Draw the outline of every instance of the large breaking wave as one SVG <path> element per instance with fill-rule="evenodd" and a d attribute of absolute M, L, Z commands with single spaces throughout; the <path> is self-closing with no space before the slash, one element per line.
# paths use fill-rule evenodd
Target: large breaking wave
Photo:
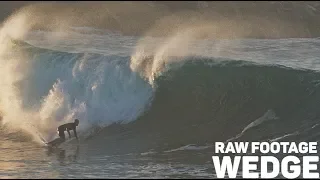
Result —
<path fill-rule="evenodd" d="M 253 140 L 277 140 L 290 137 L 294 140 L 319 139 L 319 135 L 313 132 L 317 129 L 319 121 L 318 102 L 319 84 L 320 73 L 310 70 L 301 70 L 275 65 L 261 65 L 246 61 L 235 61 L 231 59 L 207 58 L 196 56 L 180 57 L 180 61 L 173 61 L 159 65 L 161 73 L 149 79 L 138 71 L 133 71 L 130 67 L 132 58 L 127 56 L 118 56 L 84 53 L 70 53 L 38 48 L 21 41 L 10 40 L 13 48 L 2 55 L 1 62 L 1 88 L 1 110 L 4 124 L 15 125 L 31 133 L 38 132 L 45 136 L 47 140 L 54 138 L 56 126 L 77 118 L 81 119 L 80 131 L 85 132 L 95 126 L 103 127 L 116 123 L 129 123 L 128 127 L 133 131 L 140 134 L 154 134 L 152 141 L 159 140 L 158 145 L 164 143 L 176 147 L 194 144 L 206 144 L 218 141 L 228 141 L 236 139 Z M 146 64 L 153 62 L 151 57 L 145 57 Z"/>
<path fill-rule="evenodd" d="M 297 53 L 291 52 L 290 48 L 302 45 L 288 42 L 283 42 L 275 45 L 262 39 L 256 47 L 247 46 L 241 51 L 249 51 L 253 49 L 270 50 L 265 54 L 254 54 L 250 57 L 228 48 L 230 42 L 225 43 L 216 41 L 216 46 L 208 50 L 214 56 L 207 56 L 203 47 L 193 48 L 191 45 L 206 37 L 215 39 L 217 24 L 211 25 L 205 22 L 190 26 L 186 24 L 172 32 L 166 37 L 150 43 L 148 36 L 142 37 L 138 43 L 133 45 L 137 49 L 130 55 L 121 55 L 117 53 L 118 47 L 110 45 L 111 53 L 104 54 L 97 46 L 91 47 L 91 40 L 83 39 L 87 35 L 98 40 L 99 45 L 104 46 L 106 41 L 119 40 L 118 44 L 125 47 L 130 43 L 119 36 L 110 38 L 102 32 L 94 35 L 91 28 L 78 29 L 79 33 L 63 42 L 59 48 L 87 45 L 78 49 L 93 48 L 94 52 L 73 52 L 33 46 L 25 42 L 22 37 L 32 29 L 45 22 L 47 16 L 43 16 L 39 22 L 31 15 L 23 11 L 10 18 L 0 32 L 0 108 L 2 121 L 9 129 L 16 127 L 33 135 L 34 139 L 39 140 L 39 134 L 49 141 L 56 135 L 56 126 L 80 118 L 80 132 L 86 132 L 94 127 L 103 127 L 116 123 L 126 123 L 134 132 L 153 134 L 152 143 L 160 141 L 157 145 L 168 144 L 185 147 L 191 144 L 204 144 L 216 141 L 226 141 L 241 138 L 256 140 L 275 140 L 291 137 L 299 139 L 299 135 L 303 134 L 301 139 L 312 138 L 319 139 L 318 134 L 314 132 L 319 122 L 318 114 L 319 72 L 311 70 L 302 70 L 276 65 L 265 65 L 254 63 L 275 53 L 279 59 L 267 59 L 267 63 L 280 64 L 293 57 L 303 58 L 302 53 L 310 55 L 306 61 L 289 61 L 289 65 L 301 67 L 317 67 L 318 65 L 311 54 L 318 52 L 318 40 L 303 42 L 304 47 Z M 54 26 L 51 31 L 62 30 L 53 36 L 49 32 L 47 38 L 52 41 L 69 37 L 65 25 L 70 22 Z M 229 58 L 222 56 L 231 53 Z M 147 35 L 152 35 L 153 28 Z M 230 43 L 239 43 L 238 40 Z"/>
<path fill-rule="evenodd" d="M 140 77 L 138 73 L 132 72 L 129 67 L 129 57 L 104 56 L 104 55 L 84 53 L 71 53 L 61 52 L 37 48 L 20 41 L 11 41 L 15 47 L 3 55 L 1 59 L 1 76 L 4 77 L 1 83 L 1 109 L 4 123 L 8 123 L 17 126 L 21 126 L 31 132 L 39 132 L 49 140 L 54 137 L 57 125 L 72 121 L 75 117 L 81 120 L 80 130 L 86 130 L 93 126 L 106 126 L 113 123 L 126 123 L 136 119 L 137 116 L 142 112 L 152 96 L 152 87 Z"/>

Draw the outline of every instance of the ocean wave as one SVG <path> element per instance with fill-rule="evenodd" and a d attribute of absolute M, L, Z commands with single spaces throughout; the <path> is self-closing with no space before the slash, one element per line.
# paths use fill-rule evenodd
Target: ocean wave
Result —
<path fill-rule="evenodd" d="M 153 91 L 149 84 L 142 79 L 137 73 L 131 71 L 128 62 L 129 57 L 107 56 L 98 54 L 80 53 L 69 53 L 37 48 L 21 41 L 11 41 L 14 45 L 8 55 L 1 58 L 0 66 L 4 70 L 2 76 L 11 77 L 1 81 L 2 90 L 0 96 L 3 115 L 3 122 L 17 125 L 21 123 L 25 126 L 27 131 L 43 133 L 47 140 L 54 138 L 57 125 L 71 121 L 75 118 L 80 119 L 80 131 L 93 126 L 106 126 L 113 123 L 126 123 L 136 119 L 137 116 L 142 112 L 152 96 Z M 15 98 L 15 103 L 6 103 L 11 100 L 8 98 Z M 19 53 L 24 56 L 15 56 Z"/>
<path fill-rule="evenodd" d="M 178 66 L 174 65 L 155 79 L 156 88 L 152 104 L 137 120 L 130 123 L 132 129 L 136 129 L 138 133 L 154 134 L 153 139 L 158 144 L 167 144 L 168 150 L 192 144 L 199 146 L 218 141 L 226 141 L 236 137 L 237 141 L 259 141 L 278 138 L 298 129 L 310 132 L 309 128 L 319 121 L 318 98 L 319 89 L 314 81 L 320 77 L 318 72 L 307 70 L 301 70 L 275 65 L 261 65 L 244 61 L 223 60 L 221 64 L 219 59 L 193 57 Z M 301 138 L 305 139 L 312 136 L 307 133 Z"/>
<path fill-rule="evenodd" d="M 316 124 L 319 114 L 317 110 L 318 102 L 317 95 L 319 91 L 317 83 L 320 76 L 318 72 L 310 70 L 300 70 L 278 65 L 266 65 L 243 60 L 243 61 L 221 58 L 208 58 L 197 56 L 179 57 L 181 61 L 173 61 L 164 64 L 151 84 L 141 72 L 130 69 L 130 57 L 112 56 L 90 53 L 70 53 L 38 48 L 21 41 L 15 41 L 16 46 L 13 51 L 18 52 L 23 51 L 26 55 L 17 62 L 27 62 L 26 66 L 20 66 L 24 73 L 17 81 L 3 81 L 7 91 L 2 92 L 1 101 L 6 100 L 8 91 L 18 87 L 19 91 L 14 96 L 21 102 L 15 112 L 15 116 L 11 115 L 13 106 L 2 109 L 4 122 L 10 122 L 13 117 L 18 117 L 17 123 L 23 122 L 27 113 L 29 118 L 27 122 L 33 126 L 48 139 L 53 139 L 57 125 L 77 118 L 81 119 L 80 129 L 87 132 L 91 137 L 93 128 L 98 128 L 100 133 L 102 128 L 115 123 L 124 124 L 137 134 L 146 133 L 154 135 L 156 144 L 164 143 L 168 144 L 166 151 L 193 144 L 197 147 L 217 141 L 240 140 L 257 140 L 276 139 L 299 129 L 305 129 L 304 124 Z M 152 57 L 146 57 L 145 69 L 152 60 Z M 16 75 L 16 71 L 10 69 L 10 76 Z M 7 66 L 2 60 L 2 68 Z M 103 136 L 103 132 L 96 135 Z M 310 137 L 307 133 L 305 138 Z"/>

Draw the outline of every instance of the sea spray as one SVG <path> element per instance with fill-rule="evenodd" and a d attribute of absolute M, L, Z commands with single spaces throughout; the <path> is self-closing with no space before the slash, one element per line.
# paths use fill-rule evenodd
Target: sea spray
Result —
<path fill-rule="evenodd" d="M 3 113 L 3 123 L 8 123 L 17 128 L 22 128 L 34 135 L 35 138 L 39 140 L 39 133 L 48 141 L 55 137 L 57 126 L 67 122 L 71 122 L 76 118 L 80 119 L 79 131 L 84 133 L 92 127 L 100 126 L 104 127 L 113 123 L 127 123 L 137 118 L 144 110 L 152 99 L 153 90 L 150 85 L 136 72 L 132 72 L 129 66 L 129 57 L 106 56 L 98 54 L 76 53 L 67 53 L 43 49 L 39 49 L 26 43 L 18 43 L 10 48 L 0 57 L 11 57 L 9 58 L 2 58 L 0 66 L 3 79 L 1 82 L 2 90 L 0 94 L 1 110 Z M 24 56 L 11 56 L 14 54 L 24 54 Z"/>

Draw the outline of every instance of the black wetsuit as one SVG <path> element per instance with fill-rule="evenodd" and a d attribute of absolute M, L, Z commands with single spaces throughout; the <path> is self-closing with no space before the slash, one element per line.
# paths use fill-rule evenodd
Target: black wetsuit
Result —
<path fill-rule="evenodd" d="M 62 125 L 58 127 L 58 130 L 60 138 L 64 139 L 65 141 L 65 136 L 64 131 L 67 131 L 69 135 L 70 138 L 71 136 L 69 131 L 72 130 L 74 131 L 74 134 L 77 139 L 78 139 L 76 129 L 76 124 L 74 123 L 68 123 L 63 125 Z"/>

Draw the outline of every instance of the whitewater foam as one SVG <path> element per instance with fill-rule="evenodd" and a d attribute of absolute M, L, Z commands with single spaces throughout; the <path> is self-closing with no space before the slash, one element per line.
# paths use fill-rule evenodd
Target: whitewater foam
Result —
<path fill-rule="evenodd" d="M 116 122 L 119 123 L 127 123 L 135 119 L 144 109 L 151 99 L 153 92 L 151 86 L 140 77 L 138 73 L 132 72 L 129 66 L 129 57 L 107 56 L 97 54 L 77 53 L 67 53 L 48 50 L 38 49 L 34 47 L 26 51 L 22 47 L 16 46 L 6 53 L 17 52 L 25 56 L 12 56 L 12 59 L 2 58 L 9 57 L 2 53 L 0 66 L 1 72 L 1 76 L 6 78 L 1 82 L 2 90 L 0 94 L 1 104 L 1 110 L 3 114 L 3 123 L 9 123 L 15 126 L 22 126 L 27 132 L 38 132 L 43 135 L 47 141 L 51 140 L 56 132 L 56 127 L 60 124 L 72 121 L 76 118 L 80 119 L 79 131 L 84 131 L 93 126 L 106 126 Z M 37 133 L 33 133 L 36 138 Z M 20 125 L 24 123 L 29 125 Z"/>
<path fill-rule="evenodd" d="M 192 144 L 188 144 L 190 145 L 183 146 L 178 148 L 165 151 L 164 152 L 166 153 L 178 151 L 187 151 L 187 150 L 191 151 L 202 150 L 212 147 L 212 145 L 203 146 L 199 146 Z"/>

